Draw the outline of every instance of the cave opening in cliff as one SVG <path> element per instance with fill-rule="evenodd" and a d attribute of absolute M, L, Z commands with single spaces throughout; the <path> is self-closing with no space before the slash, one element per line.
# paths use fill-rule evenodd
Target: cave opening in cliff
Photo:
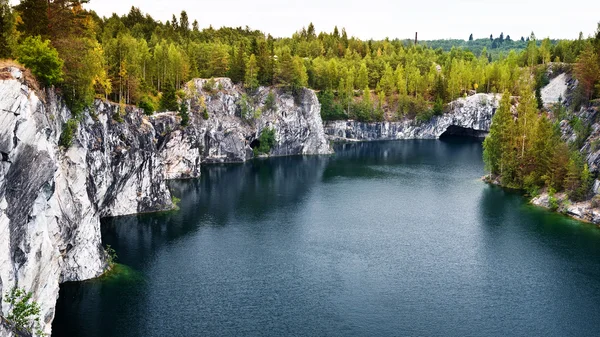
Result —
<path fill-rule="evenodd" d="M 459 137 L 464 137 L 482 139 L 488 135 L 486 131 L 471 129 L 473 128 L 466 128 L 458 126 L 452 125 L 440 136 L 440 139 L 446 138 Z"/>
<path fill-rule="evenodd" d="M 252 149 L 259 148 L 260 146 L 260 140 L 258 139 L 254 139 L 250 144 L 250 146 Z"/>

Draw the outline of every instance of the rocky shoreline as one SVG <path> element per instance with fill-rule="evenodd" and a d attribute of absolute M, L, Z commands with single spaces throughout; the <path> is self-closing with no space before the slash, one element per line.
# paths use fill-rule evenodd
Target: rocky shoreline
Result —
<path fill-rule="evenodd" d="M 552 196 L 550 194 L 546 189 L 538 195 L 528 200 L 530 204 L 556 213 L 561 214 L 582 222 L 593 224 L 600 228 L 600 203 L 598 203 L 592 199 L 580 202 L 571 202 L 566 193 L 557 193 Z M 504 189 L 508 189 L 501 184 L 498 179 L 492 179 L 487 175 L 481 178 L 483 182 Z M 594 187 L 594 191 L 600 191 L 600 181 L 596 180 Z M 524 192 L 519 190 L 518 192 L 522 193 Z"/>
<path fill-rule="evenodd" d="M 33 299 L 40 305 L 42 330 L 50 335 L 60 283 L 90 279 L 100 276 L 107 269 L 107 257 L 101 244 L 100 218 L 168 210 L 173 208 L 170 192 L 165 183 L 169 179 L 199 177 L 201 165 L 209 163 L 243 162 L 254 157 L 252 145 L 265 127 L 275 131 L 275 142 L 270 152 L 273 156 L 290 155 L 331 154 L 332 150 L 323 132 L 319 103 L 313 90 L 304 89 L 295 97 L 278 89 L 260 88 L 247 108 L 253 112 L 262 107 L 267 95 L 272 91 L 274 98 L 273 107 L 246 120 L 240 117 L 240 105 L 243 89 L 233 85 L 229 79 L 216 79 L 213 90 L 204 90 L 206 80 L 195 80 L 195 85 L 188 87 L 189 125 L 182 126 L 181 117 L 174 113 L 163 113 L 147 116 L 139 109 L 96 100 L 92 109 L 83 114 L 73 135 L 73 144 L 66 150 L 58 144 L 65 124 L 72 116 L 62 100 L 53 90 L 38 92 L 27 84 L 22 70 L 14 68 L 4 69 L 0 89 L 0 236 L 7 239 L 0 240 L 0 295 L 16 286 L 34 294 Z M 8 312 L 8 304 L 0 305 L 0 317 Z"/>
<path fill-rule="evenodd" d="M 311 155 L 327 155 L 332 153 L 331 141 L 365 141 L 407 139 L 435 139 L 445 134 L 457 134 L 482 137 L 487 134 L 499 100 L 496 95 L 479 94 L 453 102 L 448 113 L 422 123 L 411 121 L 372 123 L 361 123 L 352 121 L 330 122 L 324 126 L 320 114 L 320 105 L 315 92 L 304 88 L 294 96 L 278 88 L 260 88 L 250 95 L 226 78 L 211 80 L 196 79 L 186 89 L 189 124 L 183 127 L 181 116 L 174 112 L 158 113 L 148 117 L 139 109 L 97 100 L 92 109 L 82 115 L 71 146 L 66 150 L 58 145 L 65 123 L 73 116 L 53 89 L 40 93 L 29 87 L 20 69 L 4 69 L 5 76 L 0 85 L 0 234 L 9 239 L 0 241 L 0 294 L 16 286 L 34 293 L 34 300 L 41 305 L 43 331 L 50 334 L 60 283 L 96 278 L 107 269 L 107 257 L 101 244 L 100 218 L 168 210 L 173 208 L 170 192 L 165 182 L 170 179 L 195 178 L 200 176 L 202 165 L 218 163 L 239 163 L 254 158 L 261 132 L 266 129 L 274 131 L 274 142 L 268 156 Z M 8 311 L 5 303 L 0 309 L 0 317 Z M 267 106 L 269 96 L 273 102 Z"/>

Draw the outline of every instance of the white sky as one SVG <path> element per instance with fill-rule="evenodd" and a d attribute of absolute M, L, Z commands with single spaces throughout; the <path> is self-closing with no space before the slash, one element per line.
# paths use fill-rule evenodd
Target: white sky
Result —
<path fill-rule="evenodd" d="M 492 34 L 496 37 L 502 32 L 514 39 L 529 35 L 533 30 L 538 38 L 546 37 L 576 39 L 581 30 L 586 37 L 594 32 L 600 19 L 600 0 L 505 0 L 501 1 L 479 0 L 420 0 L 404 1 L 382 0 L 302 0 L 288 1 L 264 0 L 91 0 L 87 8 L 95 10 L 100 16 L 109 16 L 114 12 L 120 15 L 126 14 L 132 6 L 139 7 L 142 11 L 163 22 L 170 19 L 173 13 L 179 14 L 182 10 L 186 10 L 192 23 L 195 18 L 202 28 L 211 25 L 216 29 L 222 26 L 241 27 L 249 26 L 277 37 L 289 36 L 312 21 L 318 31 L 332 31 L 334 26 L 345 27 L 349 35 L 364 39 L 401 38 L 414 38 L 414 33 L 418 31 L 420 40 L 455 38 L 467 39 L 471 32 L 476 38 L 487 37 Z"/>

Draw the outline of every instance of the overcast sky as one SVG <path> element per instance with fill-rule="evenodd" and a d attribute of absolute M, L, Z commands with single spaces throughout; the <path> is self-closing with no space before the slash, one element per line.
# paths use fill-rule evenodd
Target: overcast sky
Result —
<path fill-rule="evenodd" d="M 349 34 L 363 39 L 402 38 L 414 38 L 414 33 L 418 31 L 420 39 L 468 38 L 471 32 L 476 38 L 496 36 L 503 32 L 515 39 L 534 31 L 538 38 L 547 37 L 576 39 L 581 30 L 586 37 L 594 32 L 600 19 L 600 0 L 507 0 L 501 1 L 479 0 L 426 0 L 404 1 L 382 0 L 296 0 L 288 1 L 264 0 L 91 0 L 87 8 L 95 10 L 100 16 L 108 16 L 115 12 L 120 15 L 126 14 L 132 6 L 138 7 L 143 11 L 162 21 L 170 20 L 172 14 L 186 10 L 192 23 L 195 18 L 201 27 L 246 26 L 263 31 L 277 37 L 289 36 L 312 21 L 318 31 L 332 31 L 334 26 L 345 27 Z"/>

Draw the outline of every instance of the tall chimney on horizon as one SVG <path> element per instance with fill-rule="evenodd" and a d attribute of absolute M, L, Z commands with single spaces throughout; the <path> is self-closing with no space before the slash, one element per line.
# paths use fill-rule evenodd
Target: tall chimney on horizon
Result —
<path fill-rule="evenodd" d="M 418 32 L 416 32 L 415 35 L 415 47 L 418 43 Z"/>

